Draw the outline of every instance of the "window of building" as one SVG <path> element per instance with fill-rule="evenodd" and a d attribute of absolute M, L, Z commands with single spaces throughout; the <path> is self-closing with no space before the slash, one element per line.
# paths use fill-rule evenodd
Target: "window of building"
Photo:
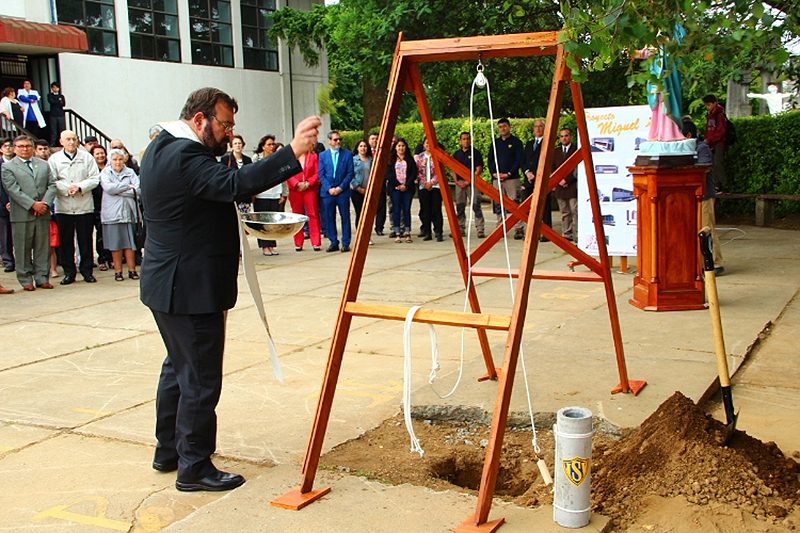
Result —
<path fill-rule="evenodd" d="M 242 38 L 244 57 L 244 68 L 273 71 L 278 71 L 278 55 L 276 43 L 269 39 L 267 32 L 272 24 L 271 15 L 276 9 L 275 0 L 241 0 Z"/>
<path fill-rule="evenodd" d="M 231 7 L 229 1 L 207 0 L 189 0 L 190 27 L 192 51 L 192 62 L 196 64 L 224 66 L 233 66 L 232 30 L 231 25 Z"/>
<path fill-rule="evenodd" d="M 117 56 L 116 26 L 113 0 L 56 0 L 56 6 L 59 23 L 72 25 L 79 27 L 85 31 L 87 35 L 89 50 L 91 54 Z"/>
<path fill-rule="evenodd" d="M 177 4 L 177 0 L 128 0 L 128 8 L 131 50 L 131 56 L 135 58 L 174 62 L 181 62 Z"/>

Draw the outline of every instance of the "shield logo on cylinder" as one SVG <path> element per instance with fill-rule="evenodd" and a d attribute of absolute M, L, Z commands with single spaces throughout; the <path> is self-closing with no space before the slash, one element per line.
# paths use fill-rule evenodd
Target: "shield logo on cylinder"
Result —
<path fill-rule="evenodd" d="M 576 486 L 580 486 L 588 476 L 590 471 L 590 462 L 589 458 L 577 457 L 561 460 L 564 473 L 567 479 Z"/>

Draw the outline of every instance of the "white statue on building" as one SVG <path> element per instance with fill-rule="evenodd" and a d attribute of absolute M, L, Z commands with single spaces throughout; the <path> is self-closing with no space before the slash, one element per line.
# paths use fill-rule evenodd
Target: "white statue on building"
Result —
<path fill-rule="evenodd" d="M 783 100 L 791 97 L 792 93 L 782 93 L 778 92 L 778 87 L 774 84 L 768 84 L 768 93 L 764 94 L 754 93 L 748 93 L 747 98 L 753 98 L 762 99 L 766 101 L 770 115 L 775 115 L 784 111 L 784 107 Z"/>

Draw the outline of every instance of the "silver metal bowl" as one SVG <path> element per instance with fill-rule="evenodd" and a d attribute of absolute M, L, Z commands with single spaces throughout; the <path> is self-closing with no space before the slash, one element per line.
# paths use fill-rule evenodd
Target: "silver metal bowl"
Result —
<path fill-rule="evenodd" d="M 300 230 L 308 219 L 307 216 L 299 214 L 278 212 L 253 212 L 249 213 L 243 213 L 241 217 L 248 234 L 263 240 L 276 240 L 292 236 Z"/>

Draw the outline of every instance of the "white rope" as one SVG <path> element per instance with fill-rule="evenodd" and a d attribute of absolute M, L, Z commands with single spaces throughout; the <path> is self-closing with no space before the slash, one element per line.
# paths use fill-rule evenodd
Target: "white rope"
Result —
<path fill-rule="evenodd" d="M 482 65 L 479 65 L 479 74 L 475 78 L 482 77 L 486 87 L 492 143 L 492 147 L 495 165 L 495 172 L 497 176 L 497 181 L 496 185 L 499 193 L 499 200 L 502 223 L 504 248 L 512 306 L 515 302 L 515 290 L 513 277 L 511 273 L 511 267 L 507 228 L 505 223 L 506 215 L 504 204 L 504 193 L 499 175 L 500 174 L 496 149 L 494 126 L 494 119 L 491 100 L 490 85 L 488 81 L 483 74 Z M 538 444 L 538 437 L 534 419 L 534 413 L 533 409 L 532 398 L 525 361 L 524 346 L 520 343 L 519 353 L 525 386 L 529 413 L 532 431 L 532 445 L 535 453 L 539 455 L 541 450 Z M 470 114 L 470 126 L 472 134 L 472 103 L 471 101 Z"/>
<path fill-rule="evenodd" d="M 407 312 L 404 324 L 403 349 L 404 347 L 404 370 L 403 393 L 403 408 L 405 425 L 410 438 L 410 452 L 417 453 L 422 457 L 424 452 L 419 441 L 414 432 L 411 414 L 411 358 L 410 331 L 413 321 L 414 316 L 421 306 L 412 306 Z"/>
<path fill-rule="evenodd" d="M 241 245 L 241 252 L 243 268 L 250 293 L 262 323 L 266 332 L 272 370 L 274 376 L 279 383 L 283 384 L 284 380 L 276 346 L 272 337 L 267 319 L 263 300 L 261 296 L 261 290 L 250 251 L 250 247 L 241 218 L 241 213 L 236 205 L 235 206 L 239 223 L 239 233 Z"/>

